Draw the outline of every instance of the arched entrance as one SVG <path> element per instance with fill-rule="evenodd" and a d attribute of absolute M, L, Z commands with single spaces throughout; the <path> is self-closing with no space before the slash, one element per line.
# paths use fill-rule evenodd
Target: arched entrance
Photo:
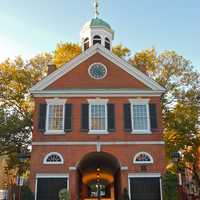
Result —
<path fill-rule="evenodd" d="M 108 153 L 102 152 L 92 152 L 94 153 L 90 153 L 83 157 L 78 166 L 79 188 L 80 199 L 82 200 L 93 199 L 107 199 L 118 200 L 120 196 L 120 189 L 121 191 L 120 184 L 120 165 L 117 159 L 112 155 Z"/>

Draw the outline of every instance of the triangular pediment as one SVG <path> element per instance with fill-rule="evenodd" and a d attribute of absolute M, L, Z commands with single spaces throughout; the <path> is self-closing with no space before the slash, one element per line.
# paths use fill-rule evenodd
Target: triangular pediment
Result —
<path fill-rule="evenodd" d="M 58 89 L 56 90 L 67 89 L 75 89 L 88 88 L 92 89 L 94 88 L 98 89 L 107 88 L 111 88 L 115 89 L 120 88 L 130 88 L 138 90 L 148 90 L 164 92 L 165 89 L 145 74 L 122 59 L 118 57 L 111 52 L 106 49 L 102 46 L 98 44 L 96 44 L 69 62 L 65 64 L 60 68 L 51 74 L 46 77 L 30 89 L 33 94 L 40 91 Z M 88 66 L 95 62 L 99 62 L 107 66 L 108 70 L 108 74 L 103 80 L 99 81 L 92 79 L 88 74 Z"/>

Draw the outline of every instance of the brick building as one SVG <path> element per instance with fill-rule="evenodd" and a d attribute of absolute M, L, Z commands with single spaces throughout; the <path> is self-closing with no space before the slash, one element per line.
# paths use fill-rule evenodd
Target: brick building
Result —
<path fill-rule="evenodd" d="M 50 74 L 34 86 L 31 90 L 35 103 L 35 109 L 33 121 L 33 136 L 31 160 L 31 186 L 37 200 L 58 200 L 58 192 L 65 187 L 70 191 L 72 200 L 83 199 L 119 199 L 125 189 L 127 189 L 131 199 L 162 200 L 162 185 L 161 180 L 165 167 L 165 158 L 160 98 L 165 89 L 151 79 L 144 73 L 112 53 L 112 42 L 114 38 L 114 33 L 109 24 L 97 17 L 85 24 L 80 35 L 83 52 L 72 60 Z"/>

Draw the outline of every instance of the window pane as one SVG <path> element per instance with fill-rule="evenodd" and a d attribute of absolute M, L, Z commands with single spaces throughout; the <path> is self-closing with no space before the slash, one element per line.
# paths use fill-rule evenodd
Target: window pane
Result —
<path fill-rule="evenodd" d="M 106 123 L 106 118 L 105 114 L 106 114 L 105 110 L 106 106 L 104 105 L 91 105 L 91 130 L 105 130 L 106 126 L 105 121 Z"/>
<path fill-rule="evenodd" d="M 63 128 L 63 105 L 49 105 L 49 117 L 48 115 L 49 119 L 48 118 L 49 122 L 48 120 L 49 123 L 48 124 L 48 130 L 62 130 Z"/>
<path fill-rule="evenodd" d="M 147 125 L 147 106 L 145 105 L 133 105 L 133 122 L 134 130 L 147 130 L 148 126 Z"/>

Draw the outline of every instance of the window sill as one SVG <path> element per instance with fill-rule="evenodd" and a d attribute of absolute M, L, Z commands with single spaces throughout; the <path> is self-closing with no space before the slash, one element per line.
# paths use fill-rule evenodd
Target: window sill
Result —
<path fill-rule="evenodd" d="M 104 134 L 108 134 L 110 133 L 106 130 L 104 131 L 98 130 L 100 131 L 96 130 L 93 130 L 95 131 L 91 130 L 87 133 L 90 134 L 99 134 L 99 135 Z"/>
<path fill-rule="evenodd" d="M 151 134 L 153 133 L 149 130 L 134 130 L 133 129 L 132 134 Z"/>
<path fill-rule="evenodd" d="M 48 131 L 44 132 L 44 135 L 64 135 L 66 133 L 63 131 Z"/>

